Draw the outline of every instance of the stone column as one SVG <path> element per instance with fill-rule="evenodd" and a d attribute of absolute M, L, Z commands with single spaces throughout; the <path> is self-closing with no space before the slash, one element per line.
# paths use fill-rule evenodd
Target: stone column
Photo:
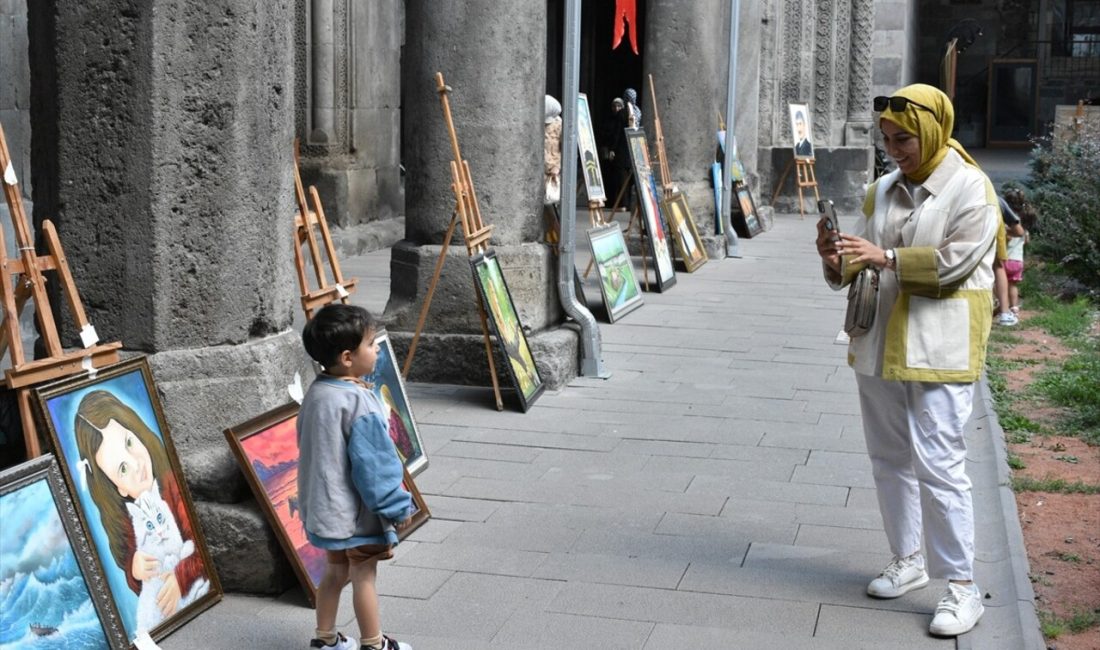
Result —
<path fill-rule="evenodd" d="M 297 334 L 290 329 L 297 291 L 291 255 L 293 202 L 291 169 L 292 115 L 291 95 L 292 1 L 227 0 L 198 4 L 177 0 L 44 0 L 30 3 L 35 220 L 54 219 L 89 316 L 104 341 L 120 340 L 128 351 L 148 354 L 170 428 L 223 584 L 229 589 L 278 590 L 294 580 L 282 552 L 253 500 L 224 438 L 223 431 L 288 400 L 286 388 L 296 371 L 311 377 Z"/>
<path fill-rule="evenodd" d="M 374 0 L 365 3 L 348 0 L 312 0 L 298 4 L 299 38 L 304 46 L 298 48 L 296 96 L 298 105 L 296 130 L 301 140 L 303 182 L 317 186 L 329 223 L 337 227 L 332 234 L 343 256 L 390 246 L 402 236 L 400 217 L 404 211 L 400 172 L 400 124 L 401 120 L 400 55 L 403 36 L 403 3 L 398 0 Z"/>
<path fill-rule="evenodd" d="M 652 75 L 672 180 L 686 196 L 698 230 L 704 238 L 709 257 L 724 258 L 725 238 L 714 233 L 715 213 L 710 171 L 717 144 L 715 135 L 719 125 L 719 115 L 725 116 L 729 53 L 728 29 L 730 5 L 729 0 L 703 0 L 687 3 L 670 0 L 651 0 L 647 3 L 645 47 L 643 63 L 645 78 L 640 89 L 640 102 L 652 157 L 657 155 L 656 132 L 654 126 L 654 105 L 648 79 Z M 654 166 L 655 178 L 660 185 L 659 170 Z"/>
<path fill-rule="evenodd" d="M 22 191 L 29 198 L 31 190 L 30 157 L 30 142 L 31 136 L 29 106 L 30 72 L 28 61 L 28 46 L 26 1 L 0 2 L 0 62 L 4 62 L 0 69 L 0 122 L 3 126 L 7 144 Z M 0 214 L 5 214 L 6 204 L 0 200 Z"/>
<path fill-rule="evenodd" d="M 547 6 L 542 0 L 510 1 L 507 12 L 494 0 L 447 3 L 412 0 L 406 3 L 404 130 L 407 199 L 405 239 L 393 248 L 391 266 L 391 295 L 385 314 L 401 357 L 414 329 L 455 204 L 450 167 L 452 148 L 434 75 L 439 71 L 452 89 L 449 100 L 462 156 L 468 160 L 483 221 L 493 226 L 492 246 L 499 258 L 541 374 L 549 386 L 560 385 L 576 372 L 576 335 L 557 328 L 562 317 L 554 283 L 555 274 L 549 249 L 543 243 L 543 129 Z M 411 372 L 413 380 L 489 384 L 471 269 L 459 226 L 456 231 Z M 503 385 L 509 383 L 499 363 Z"/>
<path fill-rule="evenodd" d="M 764 16 L 765 30 L 761 40 L 762 78 L 761 86 L 760 155 L 761 192 L 768 200 L 793 159 L 788 103 L 807 103 L 813 115 L 812 132 L 816 160 L 815 173 L 822 198 L 832 199 L 841 210 L 855 210 L 861 202 L 864 184 L 869 180 L 872 156 L 869 135 L 869 112 L 862 107 L 869 105 L 871 41 L 874 13 L 870 0 L 772 0 L 765 3 Z M 778 196 L 777 210 L 798 213 L 798 196 L 792 168 Z M 816 211 L 811 190 L 803 209 L 812 213 Z"/>

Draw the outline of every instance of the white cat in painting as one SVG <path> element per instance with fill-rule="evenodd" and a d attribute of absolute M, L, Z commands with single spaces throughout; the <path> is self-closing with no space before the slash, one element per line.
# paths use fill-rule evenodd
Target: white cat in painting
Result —
<path fill-rule="evenodd" d="M 162 498 L 158 482 L 154 480 L 152 487 L 126 506 L 129 513 L 136 541 L 136 550 L 153 557 L 159 561 L 162 573 L 143 582 L 138 600 L 137 615 L 137 631 L 150 631 L 163 620 L 164 616 L 156 602 L 157 595 L 164 585 L 166 575 L 174 571 L 179 562 L 194 553 L 196 545 L 190 540 L 184 541 L 175 518 L 167 502 Z M 209 590 L 209 581 L 203 578 L 196 581 L 188 592 L 180 599 L 177 611 L 181 610 Z"/>

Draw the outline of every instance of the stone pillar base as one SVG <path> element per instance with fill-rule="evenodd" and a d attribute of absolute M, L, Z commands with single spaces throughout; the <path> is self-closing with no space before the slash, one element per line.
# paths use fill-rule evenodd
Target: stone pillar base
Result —
<path fill-rule="evenodd" d="M 175 446 L 222 584 L 227 591 L 278 593 L 295 580 L 281 548 L 257 504 L 224 435 L 224 430 L 292 400 L 287 389 L 298 372 L 305 387 L 313 380 L 314 372 L 296 331 L 290 330 L 243 344 L 167 351 L 151 355 L 149 359 Z"/>
<path fill-rule="evenodd" d="M 850 214 L 861 209 L 867 186 L 871 180 L 873 171 L 873 148 L 869 146 L 815 148 L 816 160 L 814 170 L 821 199 L 832 199 L 838 210 Z M 786 167 L 793 158 L 792 148 L 788 147 L 760 148 L 760 196 L 758 204 L 764 201 L 769 202 Z M 796 171 L 793 164 L 774 206 L 776 211 L 782 213 L 799 213 Z M 804 199 L 803 212 L 816 215 L 817 209 L 812 188 L 803 190 Z"/>
<path fill-rule="evenodd" d="M 302 180 L 307 192 L 310 185 L 316 186 L 321 199 L 327 220 L 331 226 L 345 227 L 398 217 L 394 207 L 403 204 L 403 191 L 399 170 L 395 168 L 377 168 L 340 165 L 338 159 L 326 158 L 318 161 L 303 161 L 301 168 Z M 323 162 L 325 167 L 318 166 Z"/>

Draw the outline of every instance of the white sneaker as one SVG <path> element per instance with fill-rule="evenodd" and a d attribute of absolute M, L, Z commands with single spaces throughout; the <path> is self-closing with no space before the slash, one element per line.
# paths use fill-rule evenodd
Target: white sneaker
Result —
<path fill-rule="evenodd" d="M 1001 326 L 1011 327 L 1018 324 L 1018 317 L 1010 311 L 1006 311 L 999 314 L 996 319 L 996 323 Z"/>
<path fill-rule="evenodd" d="M 937 606 L 934 617 L 929 628 L 931 634 L 939 636 L 955 636 L 963 634 L 971 630 L 978 622 L 984 612 L 980 590 L 974 584 L 964 585 L 949 582 L 947 592 Z"/>
<path fill-rule="evenodd" d="M 331 644 L 325 644 L 321 639 L 317 638 L 312 639 L 309 646 L 311 650 L 359 650 L 359 644 L 358 639 L 350 639 L 346 637 L 341 633 L 337 633 L 337 638 L 335 642 Z"/>
<path fill-rule="evenodd" d="M 924 568 L 924 557 L 918 553 L 905 558 L 895 558 L 882 572 L 879 576 L 870 582 L 867 588 L 868 595 L 878 598 L 896 598 L 914 589 L 921 588 L 928 584 L 929 578 Z"/>

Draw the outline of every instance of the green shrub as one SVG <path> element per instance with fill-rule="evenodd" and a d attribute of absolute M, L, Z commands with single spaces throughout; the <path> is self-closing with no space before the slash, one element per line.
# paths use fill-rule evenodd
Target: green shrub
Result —
<path fill-rule="evenodd" d="M 1093 292 L 1100 292 L 1100 172 L 1100 130 L 1086 124 L 1072 139 L 1053 145 L 1049 139 L 1038 141 L 1030 157 L 1031 175 L 1028 184 L 1027 198 L 1038 210 L 1038 222 L 1032 233 L 1030 244 L 1033 252 L 1061 266 L 1067 274 Z"/>

